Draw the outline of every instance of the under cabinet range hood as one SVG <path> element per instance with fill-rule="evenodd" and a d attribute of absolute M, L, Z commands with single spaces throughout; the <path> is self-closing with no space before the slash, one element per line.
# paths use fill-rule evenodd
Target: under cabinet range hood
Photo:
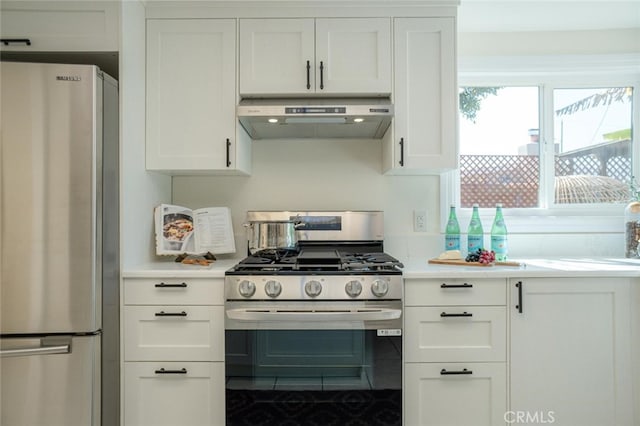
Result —
<path fill-rule="evenodd" d="M 393 115 L 393 106 L 388 98 L 332 99 L 315 98 L 313 99 L 248 99 L 241 101 L 237 108 L 237 116 L 242 126 L 253 139 L 312 138 L 379 139 L 383 137 L 391 122 Z"/>

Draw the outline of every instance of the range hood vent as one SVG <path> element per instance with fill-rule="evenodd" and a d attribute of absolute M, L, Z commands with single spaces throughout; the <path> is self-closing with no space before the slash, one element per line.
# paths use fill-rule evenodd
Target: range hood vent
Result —
<path fill-rule="evenodd" d="M 329 99 L 249 99 L 241 101 L 237 108 L 237 116 L 242 126 L 253 139 L 313 138 L 376 139 L 382 138 L 390 125 L 393 117 L 393 106 L 388 98 L 341 99 L 333 98 Z"/>

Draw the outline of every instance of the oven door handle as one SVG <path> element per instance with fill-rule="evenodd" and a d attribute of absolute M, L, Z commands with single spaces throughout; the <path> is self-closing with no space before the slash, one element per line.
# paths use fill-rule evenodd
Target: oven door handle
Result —
<path fill-rule="evenodd" d="M 329 321 L 380 321 L 397 319 L 401 317 L 401 309 L 373 308 L 324 310 L 319 310 L 312 309 L 308 310 L 284 309 L 245 309 L 227 309 L 226 314 L 229 319 L 240 321 L 312 321 L 316 322 Z"/>

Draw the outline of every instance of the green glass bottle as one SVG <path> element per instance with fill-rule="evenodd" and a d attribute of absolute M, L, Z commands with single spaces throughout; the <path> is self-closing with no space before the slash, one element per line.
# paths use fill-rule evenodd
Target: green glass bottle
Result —
<path fill-rule="evenodd" d="M 483 229 L 479 214 L 479 208 L 478 204 L 474 204 L 471 219 L 468 227 L 467 234 L 467 243 L 468 253 L 474 253 L 479 249 L 484 248 L 483 233 Z"/>
<path fill-rule="evenodd" d="M 460 250 L 460 230 L 459 223 L 456 216 L 455 205 L 450 205 L 450 211 L 448 221 L 445 230 L 445 250 Z"/>
<path fill-rule="evenodd" d="M 504 221 L 502 208 L 502 204 L 496 204 L 496 212 L 493 224 L 491 230 L 491 250 L 494 251 L 496 261 L 505 261 L 507 258 L 507 229 Z"/>

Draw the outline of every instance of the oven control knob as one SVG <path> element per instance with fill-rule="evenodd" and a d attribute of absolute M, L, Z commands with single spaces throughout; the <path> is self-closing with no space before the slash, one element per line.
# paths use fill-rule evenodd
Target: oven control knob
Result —
<path fill-rule="evenodd" d="M 316 280 L 310 280 L 312 281 L 308 281 L 305 285 L 305 292 L 308 296 L 314 298 L 321 294 L 322 288 L 322 286 L 320 282 Z"/>
<path fill-rule="evenodd" d="M 255 283 L 248 280 L 244 280 L 239 283 L 239 285 L 238 290 L 241 295 L 246 298 L 253 296 L 256 290 L 256 286 Z"/>
<path fill-rule="evenodd" d="M 387 294 L 389 289 L 389 285 L 387 281 L 382 279 L 378 279 L 374 281 L 373 282 L 371 286 L 371 290 L 374 295 L 378 297 L 382 297 L 386 295 Z"/>
<path fill-rule="evenodd" d="M 264 288 L 267 295 L 272 298 L 275 298 L 280 295 L 281 291 L 282 291 L 282 287 L 281 283 L 275 280 L 270 280 L 265 283 L 265 287 Z"/>
<path fill-rule="evenodd" d="M 358 296 L 361 294 L 362 290 L 362 284 L 357 280 L 350 280 L 345 286 L 345 290 L 348 295 L 353 298 Z"/>

